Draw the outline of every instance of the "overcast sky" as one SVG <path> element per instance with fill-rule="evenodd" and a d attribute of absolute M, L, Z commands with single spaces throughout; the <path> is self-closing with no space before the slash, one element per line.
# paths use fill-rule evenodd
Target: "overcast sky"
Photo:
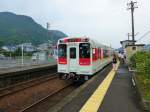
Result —
<path fill-rule="evenodd" d="M 124 40 L 127 39 L 127 33 L 132 31 L 131 30 L 131 22 L 130 11 L 127 11 L 127 6 L 126 4 L 131 1 L 129 0 L 0 0 L 0 12 L 7 11 L 9 11 L 18 14 L 30 16 L 38 23 L 42 25 L 44 27 L 46 27 L 46 22 L 49 22 L 51 25 L 50 29 L 57 29 L 62 31 L 68 35 L 69 36 L 83 36 L 85 35 L 98 41 L 103 44 L 110 45 L 111 43 L 112 47 L 116 47 L 115 48 L 122 46 L 120 44 L 120 40 Z M 135 33 L 138 32 L 140 33 L 136 36 L 137 41 L 142 35 L 143 35 L 147 32 L 150 31 L 150 0 L 137 0 L 139 9 L 135 9 Z M 146 36 L 139 42 L 142 43 L 149 44 L 150 42 L 150 34 Z"/>

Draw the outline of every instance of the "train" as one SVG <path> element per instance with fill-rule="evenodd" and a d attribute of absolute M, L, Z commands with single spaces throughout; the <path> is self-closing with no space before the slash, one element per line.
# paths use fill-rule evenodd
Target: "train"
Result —
<path fill-rule="evenodd" d="M 62 38 L 58 40 L 57 45 L 58 54 L 57 61 L 57 72 L 59 73 L 59 77 L 62 79 L 66 79 L 81 80 L 88 80 L 93 76 L 99 71 L 112 61 L 113 50 L 111 47 L 103 45 L 89 38 L 89 37 L 84 36 L 82 37 L 72 37 Z"/>

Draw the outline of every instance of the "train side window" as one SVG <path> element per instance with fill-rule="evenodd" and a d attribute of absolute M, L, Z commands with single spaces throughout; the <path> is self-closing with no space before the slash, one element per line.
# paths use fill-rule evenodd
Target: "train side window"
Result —
<path fill-rule="evenodd" d="M 79 48 L 79 57 L 82 58 L 90 58 L 90 44 L 88 43 L 80 43 Z"/>
<path fill-rule="evenodd" d="M 92 59 L 95 60 L 96 60 L 96 49 L 94 48 L 91 50 L 93 51 L 92 55 Z"/>
<path fill-rule="evenodd" d="M 95 48 L 93 48 L 93 54 L 97 53 L 96 52 Z"/>
<path fill-rule="evenodd" d="M 107 58 L 108 56 L 108 51 L 107 50 L 103 50 L 104 56 L 104 58 Z"/>
<path fill-rule="evenodd" d="M 66 58 L 67 49 L 67 45 L 65 44 L 59 44 L 58 47 L 58 57 L 61 57 Z"/>
<path fill-rule="evenodd" d="M 98 50 L 98 58 L 100 58 L 100 52 L 101 52 L 99 47 Z"/>
<path fill-rule="evenodd" d="M 70 58 L 75 59 L 76 59 L 76 48 L 70 48 Z"/>
<path fill-rule="evenodd" d="M 92 56 L 94 61 L 98 59 L 98 54 L 99 56 L 98 52 L 98 48 L 93 48 L 93 56 Z"/>

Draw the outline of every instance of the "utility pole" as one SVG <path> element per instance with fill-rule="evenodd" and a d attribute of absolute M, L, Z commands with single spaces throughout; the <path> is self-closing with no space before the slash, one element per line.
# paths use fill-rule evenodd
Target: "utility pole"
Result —
<path fill-rule="evenodd" d="M 134 28 L 134 14 L 133 16 L 134 10 L 134 9 L 139 7 L 135 6 L 137 3 L 138 2 L 135 2 L 131 1 L 131 2 L 127 4 L 128 8 L 128 10 L 131 10 L 131 14 L 132 26 L 132 37 L 133 45 L 135 45 L 135 41 Z"/>
<path fill-rule="evenodd" d="M 49 32 L 50 27 L 50 23 L 48 21 L 46 25 L 48 26 L 46 26 L 47 28 L 47 33 L 48 31 L 47 35 L 50 36 L 50 30 Z M 49 44 L 53 44 L 53 38 L 51 36 L 51 41 L 50 39 Z"/>
<path fill-rule="evenodd" d="M 47 34 L 48 37 L 49 35 L 49 31 L 50 23 L 48 21 L 46 24 Z"/>
<path fill-rule="evenodd" d="M 48 26 L 46 26 L 48 31 L 50 27 L 50 23 L 48 21 L 46 25 Z"/>
<path fill-rule="evenodd" d="M 22 67 L 24 64 L 24 56 L 23 58 L 24 54 L 23 52 L 24 48 L 23 43 L 21 47 L 22 51 Z"/>
<path fill-rule="evenodd" d="M 130 37 L 130 33 L 128 33 L 128 42 L 130 40 L 129 37 Z"/>
<path fill-rule="evenodd" d="M 129 43 L 130 39 L 130 36 L 133 36 L 129 33 L 127 33 L 128 39 L 128 46 L 130 42 Z"/>
<path fill-rule="evenodd" d="M 50 35 L 50 30 L 49 32 L 50 27 L 50 23 L 48 22 L 47 21 L 46 26 L 48 34 L 46 35 L 50 36 L 49 33 Z M 51 40 L 52 42 L 52 37 Z"/>

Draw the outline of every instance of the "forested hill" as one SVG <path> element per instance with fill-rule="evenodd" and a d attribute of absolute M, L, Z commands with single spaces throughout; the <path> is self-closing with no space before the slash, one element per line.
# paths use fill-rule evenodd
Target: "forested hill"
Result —
<path fill-rule="evenodd" d="M 48 31 L 40 25 L 35 22 L 32 18 L 24 15 L 17 15 L 13 13 L 7 12 L 0 12 L 0 46 L 8 44 L 18 44 L 27 42 L 31 42 L 32 44 L 37 45 L 46 42 L 51 39 L 55 40 L 56 42 L 59 38 L 66 37 L 67 35 L 60 31 L 56 30 L 52 30 Z"/>

